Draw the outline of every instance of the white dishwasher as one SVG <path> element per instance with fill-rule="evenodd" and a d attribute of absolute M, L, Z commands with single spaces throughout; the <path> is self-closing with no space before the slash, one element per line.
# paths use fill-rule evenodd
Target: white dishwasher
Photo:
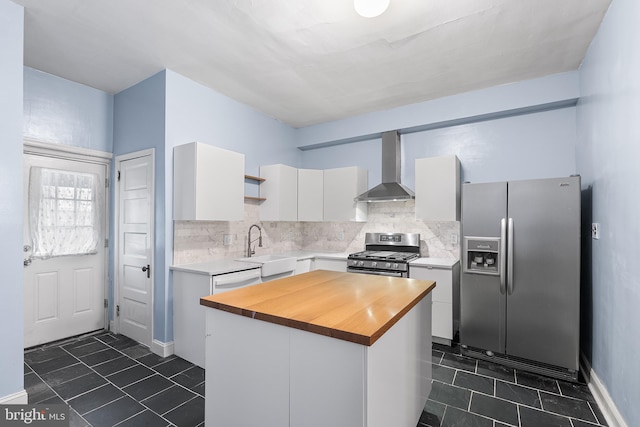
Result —
<path fill-rule="evenodd" d="M 259 265 L 248 267 L 246 263 L 224 262 L 215 262 L 173 267 L 173 314 L 174 352 L 178 356 L 203 368 L 205 364 L 205 312 L 206 308 L 200 305 L 200 298 L 206 296 L 261 283 L 260 270 Z M 235 269 L 244 269 L 228 273 L 229 269 Z"/>

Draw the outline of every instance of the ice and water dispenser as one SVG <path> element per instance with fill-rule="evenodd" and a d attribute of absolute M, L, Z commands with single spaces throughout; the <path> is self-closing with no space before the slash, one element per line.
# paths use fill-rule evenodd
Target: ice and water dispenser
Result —
<path fill-rule="evenodd" d="M 500 274 L 500 238 L 476 237 L 469 237 L 465 236 L 463 239 L 463 271 L 467 273 L 498 275 Z"/>

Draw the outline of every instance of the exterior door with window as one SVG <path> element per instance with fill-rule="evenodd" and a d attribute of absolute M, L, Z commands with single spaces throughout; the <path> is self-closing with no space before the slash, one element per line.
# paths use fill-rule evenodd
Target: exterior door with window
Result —
<path fill-rule="evenodd" d="M 105 311 L 104 307 L 106 275 L 105 223 L 107 218 L 105 188 L 106 165 L 29 154 L 25 154 L 24 173 L 24 252 L 25 258 L 24 291 L 25 299 L 24 304 L 25 348 L 105 328 Z"/>

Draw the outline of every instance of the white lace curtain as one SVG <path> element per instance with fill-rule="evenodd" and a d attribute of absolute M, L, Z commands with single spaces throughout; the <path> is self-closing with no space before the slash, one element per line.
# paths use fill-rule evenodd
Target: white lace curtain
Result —
<path fill-rule="evenodd" d="M 32 256 L 38 258 L 46 258 L 58 256 L 92 254 L 97 253 L 101 232 L 101 211 L 99 191 L 101 187 L 98 183 L 98 176 L 94 174 L 72 172 L 36 167 L 32 167 L 30 172 L 29 195 L 29 218 L 32 242 L 33 242 Z"/>

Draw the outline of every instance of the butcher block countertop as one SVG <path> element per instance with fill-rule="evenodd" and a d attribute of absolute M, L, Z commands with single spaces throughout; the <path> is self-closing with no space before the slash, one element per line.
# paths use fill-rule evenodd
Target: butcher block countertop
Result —
<path fill-rule="evenodd" d="M 407 279 L 352 273 L 318 270 L 313 271 L 206 297 L 200 299 L 201 305 L 252 318 L 353 342 L 362 345 L 371 346 L 405 314 L 435 287 L 435 282 L 412 279 Z"/>

